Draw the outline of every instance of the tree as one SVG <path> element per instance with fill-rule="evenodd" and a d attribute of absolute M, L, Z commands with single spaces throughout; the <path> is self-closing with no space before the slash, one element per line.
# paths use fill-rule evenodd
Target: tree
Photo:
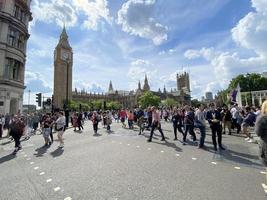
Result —
<path fill-rule="evenodd" d="M 159 97 L 155 95 L 151 92 L 146 92 L 141 96 L 139 98 L 139 102 L 138 100 L 139 105 L 143 108 L 147 108 L 149 106 L 159 106 L 160 102 L 161 102 L 160 97 Z"/>
<path fill-rule="evenodd" d="M 118 110 L 122 108 L 122 106 L 119 102 L 115 101 L 110 101 L 112 102 L 108 102 L 107 105 L 107 109 L 112 110 Z"/>
<path fill-rule="evenodd" d="M 202 103 L 198 100 L 196 99 L 192 99 L 194 100 L 191 100 L 191 105 L 192 107 L 196 107 L 200 104 Z"/>
<path fill-rule="evenodd" d="M 178 102 L 171 98 L 168 98 L 162 102 L 164 106 L 171 107 L 177 106 L 178 104 Z"/>

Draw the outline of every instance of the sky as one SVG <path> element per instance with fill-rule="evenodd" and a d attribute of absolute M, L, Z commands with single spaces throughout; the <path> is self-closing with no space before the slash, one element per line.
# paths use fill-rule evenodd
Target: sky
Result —
<path fill-rule="evenodd" d="M 239 74 L 267 71 L 267 0 L 147 0 L 32 0 L 31 9 L 34 18 L 29 27 L 30 36 L 27 46 L 27 59 L 25 77 L 25 88 L 24 103 L 28 103 L 28 91 L 30 90 L 30 102 L 35 103 L 35 94 L 40 92 L 48 97 L 52 95 L 53 89 L 53 52 L 58 42 L 63 25 L 65 24 L 74 55 L 73 74 L 73 88 L 84 89 L 90 92 L 102 93 L 107 91 L 110 79 L 115 90 L 132 90 L 137 89 L 139 79 L 142 84 L 146 73 L 151 89 L 156 91 L 165 86 L 167 90 L 176 89 L 176 74 L 186 72 L 190 73 L 190 81 L 192 97 L 200 99 L 208 90 L 215 94 L 219 91 L 226 88 L 232 78 Z"/>

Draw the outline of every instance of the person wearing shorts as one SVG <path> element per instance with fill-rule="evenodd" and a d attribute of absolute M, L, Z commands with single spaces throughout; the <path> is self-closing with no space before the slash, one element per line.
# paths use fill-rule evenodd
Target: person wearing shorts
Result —
<path fill-rule="evenodd" d="M 63 148 L 64 146 L 63 136 L 65 129 L 65 127 L 66 123 L 65 125 L 66 120 L 63 112 L 59 112 L 59 117 L 56 121 L 56 125 L 58 133 L 58 139 L 60 143 L 59 148 Z"/>
<path fill-rule="evenodd" d="M 46 114 L 45 118 L 44 116 L 43 124 L 43 128 L 42 133 L 44 138 L 45 144 L 45 146 L 47 146 L 51 145 L 51 142 L 49 136 L 50 138 L 51 129 L 53 122 L 53 121 L 50 116 L 49 114 Z"/>

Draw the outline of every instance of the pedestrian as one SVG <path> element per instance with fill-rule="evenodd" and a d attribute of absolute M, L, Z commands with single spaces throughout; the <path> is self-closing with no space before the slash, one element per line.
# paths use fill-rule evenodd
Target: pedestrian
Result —
<path fill-rule="evenodd" d="M 3 135 L 3 131 L 5 124 L 5 119 L 4 114 L 3 116 L 0 112 L 0 139 L 1 139 Z"/>
<path fill-rule="evenodd" d="M 78 128 L 80 132 L 84 129 L 82 125 L 83 121 L 83 117 L 82 113 L 78 113 L 78 119 L 77 120 Z"/>
<path fill-rule="evenodd" d="M 232 126 L 233 130 L 235 128 L 237 128 L 237 134 L 239 134 L 241 130 L 240 119 L 240 115 L 239 111 L 238 104 L 234 104 L 230 111 L 232 116 Z"/>
<path fill-rule="evenodd" d="M 131 110 L 127 113 L 128 123 L 129 129 L 133 129 L 134 115 L 132 111 Z"/>
<path fill-rule="evenodd" d="M 260 157 L 263 162 L 263 163 L 266 167 L 266 173 L 267 171 L 267 100 L 265 100 L 262 105 L 261 112 L 261 113 L 257 118 L 257 120 L 255 126 L 255 130 L 256 134 L 260 137 L 259 148 L 260 152 L 259 150 Z M 266 184 L 267 182 L 267 172 L 266 174 Z"/>
<path fill-rule="evenodd" d="M 51 133 L 51 128 L 53 124 L 53 119 L 52 121 L 51 117 L 49 113 L 47 113 L 44 119 L 43 124 L 43 128 L 42 132 L 44 139 L 45 144 L 43 145 L 46 147 L 51 145 L 51 142 L 49 138 Z"/>
<path fill-rule="evenodd" d="M 194 131 L 194 121 L 195 117 L 194 112 L 188 105 L 184 107 L 185 111 L 185 115 L 184 120 L 185 130 L 183 138 L 183 145 L 186 145 L 187 132 L 189 132 L 189 133 L 192 137 L 194 145 L 195 143 L 196 145 L 196 135 Z"/>
<path fill-rule="evenodd" d="M 231 135 L 232 120 L 232 116 L 230 111 L 226 105 L 225 107 L 221 113 L 223 116 L 222 115 L 223 130 L 222 134 L 225 134 L 226 132 L 226 127 L 228 130 L 228 135 Z"/>
<path fill-rule="evenodd" d="M 251 139 L 251 134 L 249 130 L 249 127 L 253 127 L 255 124 L 256 119 L 256 115 L 251 109 L 248 105 L 245 109 L 246 109 L 246 116 L 244 117 L 243 122 L 241 126 L 242 126 L 242 129 L 243 133 L 248 137 L 244 139 L 246 140 L 246 141 L 250 143 L 253 142 L 252 137 Z"/>
<path fill-rule="evenodd" d="M 218 143 L 220 150 L 225 150 L 223 146 L 222 145 L 222 136 L 221 119 L 221 115 L 219 111 L 215 109 L 215 106 L 212 102 L 210 105 L 210 109 L 207 114 L 207 119 L 210 125 L 210 127 L 212 131 L 212 141 L 214 146 L 214 150 L 217 151 L 217 146 L 216 137 L 217 135 Z"/>
<path fill-rule="evenodd" d="M 197 147 L 201 148 L 205 148 L 205 144 L 204 146 L 206 134 L 206 125 L 204 109 L 204 105 L 202 104 L 201 104 L 196 107 L 198 108 L 195 114 L 195 127 L 198 128 L 199 128 L 200 132 L 200 139 L 199 146 Z"/>
<path fill-rule="evenodd" d="M 59 146 L 59 148 L 63 148 L 64 146 L 63 136 L 66 126 L 66 120 L 63 112 L 59 112 L 59 116 L 57 120 L 56 121 L 56 125 L 58 133 L 58 139 L 60 143 Z"/>
<path fill-rule="evenodd" d="M 157 128 L 161 134 L 162 139 L 161 140 L 161 141 L 165 141 L 165 137 L 163 132 L 161 128 L 160 118 L 160 114 L 156 108 L 154 107 L 151 108 L 152 118 L 152 125 L 150 134 L 150 138 L 146 141 L 151 142 L 153 137 L 154 131 Z"/>
<path fill-rule="evenodd" d="M 183 134 L 181 135 L 184 135 L 184 133 L 181 127 L 182 119 L 182 117 L 177 109 L 178 108 L 174 108 L 172 117 L 171 121 L 172 119 L 174 134 L 174 140 L 175 140 L 179 139 L 177 137 L 177 128 L 179 132 Z"/>
<path fill-rule="evenodd" d="M 72 119 L 74 130 L 74 131 L 78 131 L 77 130 L 76 128 L 78 127 L 78 118 L 77 113 L 74 113 Z"/>
<path fill-rule="evenodd" d="M 119 114 L 122 125 L 123 128 L 126 128 L 125 122 L 127 115 L 126 111 L 123 109 L 122 109 Z"/>
<path fill-rule="evenodd" d="M 99 119 L 98 115 L 96 111 L 94 111 L 92 115 L 91 120 L 93 125 L 94 135 L 97 135 L 98 127 Z"/>
<path fill-rule="evenodd" d="M 39 121 L 39 117 L 37 112 L 35 113 L 34 114 L 34 115 L 32 119 L 33 127 L 34 135 L 36 132 L 38 127 Z"/>
<path fill-rule="evenodd" d="M 20 141 L 20 139 L 25 132 L 25 126 L 26 126 L 22 119 L 20 119 L 16 114 L 12 120 L 11 119 L 10 128 L 10 135 L 14 138 L 15 144 L 15 150 L 13 152 L 14 156 L 22 147 Z"/>
<path fill-rule="evenodd" d="M 112 119 L 112 115 L 110 111 L 107 111 L 106 113 L 106 117 L 107 131 L 109 133 L 111 133 L 111 129 Z"/>
<path fill-rule="evenodd" d="M 139 128 L 139 135 L 141 135 L 141 134 L 144 130 L 144 111 L 140 108 L 142 107 L 139 107 L 136 112 L 137 124 Z"/>

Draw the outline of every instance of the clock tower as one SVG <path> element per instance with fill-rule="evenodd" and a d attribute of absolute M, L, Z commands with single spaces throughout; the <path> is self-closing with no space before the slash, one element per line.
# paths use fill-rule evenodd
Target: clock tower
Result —
<path fill-rule="evenodd" d="M 72 76 L 73 56 L 73 52 L 68 40 L 68 36 L 66 32 L 65 25 L 60 36 L 59 42 L 56 47 L 54 51 L 54 86 L 53 99 L 53 103 L 55 108 L 63 109 L 64 108 L 64 104 L 72 99 Z"/>

